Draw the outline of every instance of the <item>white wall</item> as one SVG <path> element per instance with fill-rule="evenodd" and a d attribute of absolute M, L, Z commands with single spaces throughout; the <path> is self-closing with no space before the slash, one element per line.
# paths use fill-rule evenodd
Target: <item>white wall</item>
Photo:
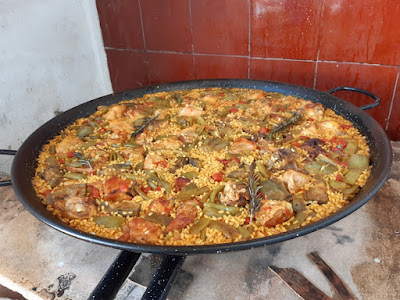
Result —
<path fill-rule="evenodd" d="M 17 149 L 21 144 L 34 130 L 59 112 L 100 96 L 112 93 L 112 90 L 96 7 L 95 0 L 0 0 L 0 148 L 6 148 Z M 0 171 L 8 168 L 5 164 L 3 155 L 0 159 Z"/>

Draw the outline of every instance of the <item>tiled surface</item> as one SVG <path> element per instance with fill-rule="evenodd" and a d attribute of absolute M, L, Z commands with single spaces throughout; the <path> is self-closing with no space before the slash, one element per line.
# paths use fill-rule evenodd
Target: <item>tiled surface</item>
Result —
<path fill-rule="evenodd" d="M 362 1 L 352 0 L 348 1 L 330 0 L 324 0 L 324 11 L 323 24 L 321 30 L 320 55 L 320 59 L 325 60 L 344 61 L 381 64 L 396 65 L 400 64 L 400 36 L 399 32 L 400 24 L 400 2 L 396 0 L 366 0 Z"/>
<path fill-rule="evenodd" d="M 125 49 L 144 49 L 143 35 L 142 30 L 140 13 L 138 0 L 96 0 L 103 36 L 104 44 L 107 47 Z"/>
<path fill-rule="evenodd" d="M 250 64 L 250 79 L 269 80 L 273 81 L 277 81 L 294 84 L 300 85 L 312 88 L 314 84 L 315 62 L 303 61 L 274 60 L 256 59 L 251 59 Z"/>
<path fill-rule="evenodd" d="M 114 92 L 122 91 L 147 85 L 149 82 L 148 78 L 148 74 L 147 53 L 141 52 L 120 50 L 108 49 L 106 51 L 108 59 L 108 64 L 113 85 Z"/>
<path fill-rule="evenodd" d="M 400 120 L 399 116 L 400 112 L 400 86 L 398 82 L 396 91 L 396 95 L 393 102 L 392 111 L 390 117 L 388 129 L 388 133 L 390 137 L 394 140 L 400 140 Z"/>
<path fill-rule="evenodd" d="M 217 78 L 248 78 L 248 68 L 249 62 L 248 58 L 244 57 L 215 56 L 205 55 L 195 55 L 194 59 L 195 75 L 196 79 Z"/>
<path fill-rule="evenodd" d="M 192 52 L 192 45 L 190 19 L 189 1 L 185 0 L 165 0 L 161 1 L 157 0 L 141 0 L 140 2 L 142 10 L 144 33 L 145 37 L 146 47 L 149 50 L 158 50 L 184 52 Z"/>
<path fill-rule="evenodd" d="M 368 113 L 385 128 L 393 93 L 394 86 L 398 70 L 397 67 L 368 65 L 354 65 L 339 63 L 332 63 L 320 62 L 318 65 L 318 74 L 316 84 L 316 89 L 326 91 L 335 87 L 346 85 L 371 91 L 376 95 L 381 98 L 381 102 L 379 106 L 375 108 L 365 111 Z M 352 103 L 358 106 L 373 102 L 370 98 L 359 93 L 347 92 L 337 92 L 335 95 Z"/>
<path fill-rule="evenodd" d="M 395 91 L 396 79 L 399 73 L 400 57 L 400 2 L 396 0 L 367 0 L 363 1 L 319 0 L 171 0 L 160 1 L 152 0 L 115 1 L 97 0 L 100 21 L 108 57 L 112 83 L 115 91 L 153 83 L 167 82 L 178 80 L 212 78 L 240 78 L 272 80 L 296 84 L 322 90 L 327 90 L 339 84 L 367 89 L 382 98 L 382 105 L 369 112 L 384 128 L 388 127 L 389 138 L 400 140 L 398 129 L 400 90 Z M 369 101 L 368 97 L 347 93 L 335 94 L 358 105 Z M 395 99 L 389 124 L 389 113 L 393 98 Z M 130 52 L 116 54 L 111 49 Z M 135 74 L 131 78 L 124 75 Z"/>
<path fill-rule="evenodd" d="M 237 55 L 248 55 L 249 51 L 248 47 L 249 41 L 249 0 L 191 0 L 192 14 L 193 46 L 196 53 L 224 54 Z"/>
<path fill-rule="evenodd" d="M 185 80 L 194 79 L 193 56 L 191 55 L 183 54 L 167 53 L 148 53 L 148 69 L 149 83 L 154 84 L 164 82 L 168 82 Z"/>
<path fill-rule="evenodd" d="M 251 10 L 251 57 L 268 57 L 315 60 L 317 58 L 319 33 L 321 16 L 321 0 L 301 0 L 285 1 L 253 0 Z"/>

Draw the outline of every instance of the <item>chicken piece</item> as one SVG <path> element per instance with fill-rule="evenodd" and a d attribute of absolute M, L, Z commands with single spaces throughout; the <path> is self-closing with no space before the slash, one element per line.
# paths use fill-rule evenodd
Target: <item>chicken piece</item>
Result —
<path fill-rule="evenodd" d="M 125 159 L 133 161 L 142 161 L 144 158 L 144 148 L 142 147 L 138 147 L 140 148 L 120 148 L 120 150 L 119 150 L 121 154 Z"/>
<path fill-rule="evenodd" d="M 192 106 L 187 106 L 179 110 L 178 115 L 179 116 L 192 117 L 201 116 L 199 115 L 203 114 L 203 109 L 202 107 Z"/>
<path fill-rule="evenodd" d="M 131 196 L 127 194 L 131 185 L 131 181 L 129 180 L 123 180 L 116 176 L 114 176 L 104 182 L 104 200 L 107 201 L 119 201 L 128 200 L 132 198 Z"/>
<path fill-rule="evenodd" d="M 58 154 L 65 154 L 75 149 L 79 149 L 82 145 L 84 143 L 81 139 L 76 136 L 68 136 L 65 138 L 59 143 L 55 146 L 57 155 Z"/>
<path fill-rule="evenodd" d="M 127 134 L 132 133 L 132 132 L 134 129 L 133 125 L 123 120 L 113 120 L 109 122 L 109 127 L 113 133 L 120 134 Z"/>
<path fill-rule="evenodd" d="M 303 109 L 304 118 L 307 119 L 311 118 L 314 120 L 318 121 L 322 120 L 324 114 L 324 110 L 323 106 L 319 103 L 309 103 L 305 105 Z"/>
<path fill-rule="evenodd" d="M 337 135 L 339 132 L 341 128 L 341 125 L 336 121 L 322 121 L 317 123 L 318 129 L 321 131 L 319 132 L 324 132 L 326 135 L 326 132 Z"/>
<path fill-rule="evenodd" d="M 158 164 L 159 163 L 165 161 L 164 157 L 157 153 L 153 152 L 150 152 L 146 157 L 144 161 L 144 169 L 150 170 L 156 168 Z"/>
<path fill-rule="evenodd" d="M 287 185 L 290 193 L 294 193 L 301 189 L 302 188 L 311 181 L 312 177 L 303 173 L 293 170 L 287 170 L 283 175 L 281 181 L 285 182 Z"/>
<path fill-rule="evenodd" d="M 217 103 L 218 99 L 218 97 L 214 95 L 206 95 L 201 98 L 204 102 L 205 102 L 212 105 Z"/>
<path fill-rule="evenodd" d="M 223 191 L 222 191 L 220 199 L 220 203 L 226 205 L 234 205 L 243 206 L 247 203 L 246 194 L 248 194 L 246 188 L 243 186 L 237 184 L 233 181 L 228 181 L 225 186 Z"/>
<path fill-rule="evenodd" d="M 143 109 L 137 108 L 135 109 L 129 109 L 126 113 L 126 115 L 133 121 L 142 118 L 146 117 L 146 111 Z"/>
<path fill-rule="evenodd" d="M 197 132 L 199 125 L 195 124 L 195 125 L 188 127 L 182 130 L 179 134 L 180 135 L 179 139 L 184 143 L 191 143 L 199 136 Z"/>
<path fill-rule="evenodd" d="M 241 137 L 234 141 L 229 150 L 229 153 L 236 154 L 240 154 L 244 152 L 252 151 L 256 149 L 256 145 L 255 143 L 248 140 L 245 138 Z"/>
<path fill-rule="evenodd" d="M 193 223 L 197 216 L 198 212 L 197 205 L 198 207 L 199 203 L 197 200 L 188 200 L 184 202 L 178 207 L 176 216 L 174 220 L 166 227 L 165 232 L 169 232 L 174 230 L 181 229 L 187 226 L 192 223 Z"/>
<path fill-rule="evenodd" d="M 162 197 L 152 201 L 149 205 L 147 211 L 147 215 L 150 211 L 151 212 L 159 214 L 167 215 L 169 216 L 171 211 L 175 208 L 174 207 L 173 201 L 169 200 L 164 197 Z"/>
<path fill-rule="evenodd" d="M 63 200 L 75 197 L 84 197 L 86 193 L 86 184 L 78 184 L 74 185 L 68 185 L 60 187 L 54 189 L 52 193 L 51 193 L 46 196 L 46 200 L 47 204 L 51 204 L 59 200 Z"/>
<path fill-rule="evenodd" d="M 114 105 L 103 115 L 104 119 L 111 121 L 122 117 L 126 111 L 127 109 L 128 108 L 124 105 Z"/>
<path fill-rule="evenodd" d="M 285 201 L 263 200 L 262 199 L 259 211 L 255 214 L 255 218 L 256 222 L 263 226 L 273 227 L 286 221 L 290 219 L 293 215 L 293 210 L 292 206 L 289 202 Z"/>
<path fill-rule="evenodd" d="M 135 217 L 128 223 L 123 225 L 123 235 L 118 239 L 122 241 L 127 241 L 134 242 L 142 244 L 155 244 L 158 240 L 162 234 L 161 226 L 152 222 L 139 217 Z"/>
<path fill-rule="evenodd" d="M 98 169 L 102 168 L 103 166 L 108 165 L 109 161 L 110 155 L 109 153 L 103 150 L 99 149 L 91 149 L 89 153 L 89 157 L 94 160 L 93 161 L 92 164 L 93 168 Z"/>
<path fill-rule="evenodd" d="M 183 143 L 181 141 L 174 137 L 170 137 L 172 138 L 165 138 L 157 141 L 152 144 L 152 148 L 156 150 L 165 149 L 172 150 L 176 150 L 182 147 Z"/>
<path fill-rule="evenodd" d="M 311 125 L 306 127 L 301 131 L 300 135 L 303 136 L 313 137 L 314 136 L 318 136 L 322 133 L 320 133 L 318 128 L 316 124 L 315 123 Z"/>
<path fill-rule="evenodd" d="M 97 213 L 97 207 L 93 201 L 87 197 L 73 197 L 65 200 L 59 200 L 54 203 L 54 208 L 60 211 L 62 217 L 72 219 L 80 219 L 94 217 Z"/>
<path fill-rule="evenodd" d="M 266 95 L 267 94 L 263 91 L 258 90 L 254 91 L 250 91 L 247 96 L 247 99 L 250 100 L 256 100 L 264 98 Z"/>
<path fill-rule="evenodd" d="M 324 204 L 328 202 L 330 200 L 329 199 L 326 186 L 324 182 L 320 180 L 318 180 L 311 186 L 309 190 L 306 191 L 305 195 L 305 199 L 308 201 L 317 201 L 319 205 L 320 204 Z"/>
<path fill-rule="evenodd" d="M 270 153 L 274 152 L 278 150 L 279 149 L 272 145 L 274 144 L 270 144 L 270 142 L 264 139 L 260 138 L 257 141 L 256 145 L 261 148 L 260 153 L 261 155 L 267 152 Z"/>

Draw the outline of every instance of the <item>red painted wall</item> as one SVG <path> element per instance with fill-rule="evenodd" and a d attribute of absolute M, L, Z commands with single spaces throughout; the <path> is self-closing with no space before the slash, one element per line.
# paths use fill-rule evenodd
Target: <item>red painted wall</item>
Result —
<path fill-rule="evenodd" d="M 400 91 L 398 84 L 400 57 L 400 1 L 396 0 L 235 0 L 97 0 L 97 4 L 112 84 L 114 92 L 157 83 L 182 80 L 212 78 L 241 78 L 271 80 L 297 84 L 325 91 L 334 87 L 344 85 L 366 89 L 381 97 L 381 105 L 368 111 L 386 130 L 391 139 L 400 141 Z M 371 101 L 368 97 L 348 92 L 338 92 L 336 95 L 357 105 L 365 104 Z"/>

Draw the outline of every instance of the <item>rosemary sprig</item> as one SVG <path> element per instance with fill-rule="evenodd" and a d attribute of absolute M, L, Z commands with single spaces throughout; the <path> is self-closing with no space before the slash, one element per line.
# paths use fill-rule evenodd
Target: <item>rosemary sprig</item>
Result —
<path fill-rule="evenodd" d="M 302 114 L 303 108 L 300 108 L 300 109 L 292 114 L 292 116 L 285 121 L 281 123 L 276 126 L 268 133 L 267 137 L 268 139 L 272 139 L 277 133 L 283 130 L 289 126 L 295 124 L 302 116 Z"/>
<path fill-rule="evenodd" d="M 248 188 L 250 196 L 250 210 L 249 208 L 250 216 L 250 225 L 256 212 L 257 213 L 258 212 L 261 204 L 262 197 L 260 192 L 259 191 L 263 187 L 259 185 L 259 182 L 260 176 L 252 171 L 249 176 L 249 181 Z"/>
<path fill-rule="evenodd" d="M 134 138 L 140 134 L 153 122 L 157 119 L 160 113 L 157 113 L 154 117 L 149 119 L 142 125 L 138 127 L 137 128 L 131 135 L 131 138 Z"/>
<path fill-rule="evenodd" d="M 91 163 L 93 160 L 93 158 L 91 159 L 90 160 L 84 157 L 83 154 L 82 154 L 78 152 L 74 152 L 74 155 L 77 159 L 78 157 L 78 162 L 89 167 L 92 171 L 93 169 L 93 167 Z"/>

